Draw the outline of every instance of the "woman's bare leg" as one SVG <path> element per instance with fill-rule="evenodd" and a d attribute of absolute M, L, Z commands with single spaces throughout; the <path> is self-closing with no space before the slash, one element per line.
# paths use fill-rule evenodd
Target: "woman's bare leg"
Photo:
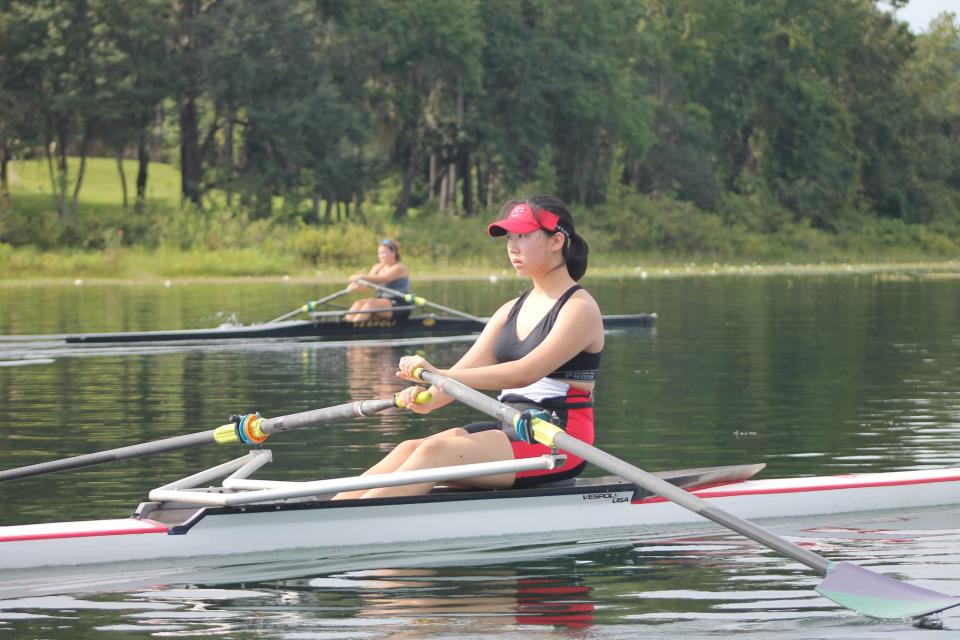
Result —
<path fill-rule="evenodd" d="M 390 319 L 393 315 L 391 302 L 383 298 L 369 298 L 356 301 L 350 308 L 349 311 L 370 311 L 375 309 L 382 310 L 374 313 L 349 313 L 344 316 L 345 321 L 359 323 L 377 319 Z"/>
<path fill-rule="evenodd" d="M 369 321 L 374 314 L 366 313 L 349 313 L 343 317 L 348 322 L 360 323 Z M 370 308 L 371 299 L 362 299 L 355 301 L 348 311 L 365 311 Z"/>
<path fill-rule="evenodd" d="M 408 459 L 424 440 L 435 438 L 441 438 L 457 434 L 463 431 L 460 427 L 453 428 L 422 438 L 403 441 L 377 463 L 364 472 L 363 476 L 376 474 L 389 473 L 395 471 Z M 362 489 L 338 494 L 332 499 L 349 499 L 361 497 L 367 490 Z"/>
<path fill-rule="evenodd" d="M 422 440 L 413 450 L 404 462 L 394 470 L 399 471 L 417 470 L 447 466 L 509 460 L 513 460 L 513 452 L 506 434 L 499 430 L 492 430 L 471 434 L 462 429 L 454 429 L 443 433 L 441 437 L 433 437 Z M 414 485 L 406 485 L 371 489 L 363 493 L 362 498 L 406 496 L 427 494 L 436 483 L 421 483 Z M 512 485 L 515 478 L 514 472 L 461 480 L 460 484 L 481 488 L 506 488 Z"/>
<path fill-rule="evenodd" d="M 404 441 L 399 444 L 381 460 L 362 474 L 363 476 L 376 474 L 389 473 L 396 471 L 399 466 L 403 464 L 416 449 L 423 440 L 422 439 Z M 364 489 L 339 493 L 331 499 L 335 500 L 360 498 L 368 490 Z"/>
<path fill-rule="evenodd" d="M 344 316 L 344 320 L 348 322 L 358 322 L 364 320 L 367 314 L 361 314 L 349 313 Z M 365 307 L 366 300 L 356 300 L 351 306 L 348 311 L 352 312 L 353 311 L 363 310 Z"/>
<path fill-rule="evenodd" d="M 393 314 L 392 309 L 393 305 L 389 300 L 382 298 L 374 298 L 369 300 L 365 308 L 369 310 L 376 309 L 382 309 L 380 312 L 367 314 L 372 319 L 376 319 L 387 320 L 392 318 Z"/>

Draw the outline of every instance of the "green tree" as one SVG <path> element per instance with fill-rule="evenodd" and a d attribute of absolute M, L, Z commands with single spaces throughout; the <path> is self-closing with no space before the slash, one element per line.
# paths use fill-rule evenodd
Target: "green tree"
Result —
<path fill-rule="evenodd" d="M 631 66 L 643 42 L 636 35 L 641 6 L 633 0 L 614 1 L 548 0 L 492 0 L 484 4 L 484 17 L 487 33 L 483 59 L 484 87 L 471 119 L 475 139 L 488 165 L 486 175 L 502 175 L 502 190 L 508 192 L 533 178 L 543 147 L 552 147 L 559 194 L 566 199 L 589 203 L 603 200 L 617 158 L 627 149 L 634 154 L 643 153 L 654 137 L 651 128 L 653 105 L 644 80 Z"/>
<path fill-rule="evenodd" d="M 716 2 L 710 15 L 702 4 L 655 2 L 642 2 L 643 14 L 637 24 L 636 43 L 631 58 L 634 73 L 644 80 L 648 100 L 652 103 L 651 142 L 646 146 L 633 146 L 625 148 L 622 181 L 656 197 L 667 195 L 694 202 L 701 208 L 710 210 L 716 207 L 723 190 L 718 178 L 719 168 L 717 134 L 714 129 L 714 116 L 702 91 L 710 79 L 708 70 L 716 63 L 703 25 L 709 18 L 727 20 L 732 17 L 731 8 Z M 721 33 L 730 26 L 722 22 L 714 26 Z"/>
<path fill-rule="evenodd" d="M 134 3 L 117 0 L 99 0 L 103 37 L 113 45 L 113 55 L 105 61 L 102 78 L 103 87 L 97 106 L 100 112 L 98 137 L 115 150 L 122 187 L 124 209 L 128 201 L 127 188 L 123 164 L 124 152 L 131 147 L 136 147 L 139 162 L 135 195 L 139 204 L 145 200 L 149 168 L 148 130 L 161 100 L 172 93 L 171 67 L 167 54 L 169 39 L 169 14 L 170 4 L 168 0 L 144 0 Z"/>
<path fill-rule="evenodd" d="M 61 221 L 70 227 L 76 223 L 78 201 L 83 179 L 87 152 L 102 112 L 97 105 L 102 93 L 102 68 L 115 53 L 113 43 L 103 37 L 97 1 L 39 0 L 35 2 L 10 1 L 7 14 L 5 57 L 12 71 L 5 79 L 7 95 L 19 104 L 24 118 L 19 124 L 26 144 L 41 146 L 47 158 L 52 190 Z M 75 174 L 71 174 L 69 159 L 72 153 L 79 156 L 79 166 Z"/>
<path fill-rule="evenodd" d="M 799 217 L 821 228 L 833 229 L 842 224 L 842 215 L 868 207 L 876 196 L 869 188 L 878 163 L 894 160 L 884 132 L 896 123 L 895 110 L 904 108 L 895 81 L 910 53 L 912 36 L 871 0 L 813 0 L 809 2 L 725 0 L 707 2 L 648 0 L 646 5 L 651 27 L 668 62 L 668 68 L 658 76 L 669 102 L 680 106 L 679 113 L 693 116 L 664 118 L 667 133 L 682 139 L 685 131 L 696 136 L 684 146 L 696 148 L 704 136 L 709 136 L 719 185 L 726 192 L 761 195 L 785 206 Z M 669 185 L 671 170 L 653 164 L 650 172 Z M 665 154 L 659 143 L 653 150 Z M 709 125 L 703 119 L 704 110 L 709 116 Z"/>
<path fill-rule="evenodd" d="M 222 0 L 174 0 L 171 27 L 171 57 L 173 75 L 175 79 L 174 92 L 177 107 L 179 132 L 179 154 L 182 198 L 199 206 L 205 188 L 203 184 L 203 144 L 201 140 L 201 120 L 203 116 L 204 92 L 204 74 L 202 58 L 204 51 L 217 38 L 217 21 L 210 18 L 210 14 L 216 11 L 223 4 Z M 214 123 L 205 140 L 211 140 L 218 126 Z"/>
<path fill-rule="evenodd" d="M 216 36 L 201 58 L 206 84 L 217 118 L 219 150 L 210 145 L 210 164 L 219 167 L 214 180 L 228 191 L 240 191 L 257 217 L 271 216 L 273 196 L 282 195 L 289 211 L 296 212 L 299 201 L 310 196 L 314 202 L 313 218 L 321 195 L 330 203 L 351 201 L 353 192 L 363 192 L 367 171 L 362 146 L 367 130 L 361 91 L 351 88 L 364 83 L 346 69 L 340 50 L 349 47 L 326 12 L 307 2 L 270 1 L 226 4 L 209 14 Z M 349 103 L 341 95 L 342 87 L 353 96 Z"/>
<path fill-rule="evenodd" d="M 878 213 L 916 223 L 927 223 L 941 219 L 960 221 L 960 27 L 955 14 L 943 14 L 930 24 L 928 31 L 916 39 L 916 46 L 910 58 L 901 66 L 893 84 L 899 98 L 898 102 L 875 106 L 885 109 L 884 127 L 879 132 L 889 144 L 884 148 L 876 148 L 869 157 L 870 167 L 874 170 L 865 176 L 865 187 L 873 198 Z"/>
<path fill-rule="evenodd" d="M 19 123 L 25 116 L 12 88 L 13 80 L 17 75 L 13 62 L 16 52 L 9 46 L 11 41 L 9 34 L 12 20 L 5 2 L 0 5 L 0 200 L 5 200 L 9 195 L 9 166 L 13 156 L 19 135 L 23 128 Z"/>
<path fill-rule="evenodd" d="M 364 3 L 355 3 L 351 17 L 352 33 L 363 40 L 365 56 L 378 62 L 370 74 L 370 103 L 377 126 L 378 144 L 390 150 L 391 163 L 400 176 L 401 189 L 395 208 L 396 217 L 404 217 L 412 202 L 414 182 L 431 150 L 448 146 L 455 150 L 462 147 L 464 103 L 479 85 L 481 74 L 480 55 L 483 39 L 478 0 L 412 0 L 405 2 L 386 0 L 372 0 Z M 448 153 L 444 159 L 451 164 L 458 160 Z M 362 28 L 366 35 L 358 35 Z"/>

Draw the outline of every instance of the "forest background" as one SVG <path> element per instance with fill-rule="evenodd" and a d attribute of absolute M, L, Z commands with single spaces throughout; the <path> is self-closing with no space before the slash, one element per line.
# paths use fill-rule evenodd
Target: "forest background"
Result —
<path fill-rule="evenodd" d="M 878 262 L 951 260 L 960 255 L 960 21 L 945 12 L 916 35 L 890 11 L 906 3 L 861 0 L 211 0 L 0 0 L 0 278 L 76 276 L 147 277 L 337 273 L 373 263 L 375 243 L 385 235 L 399 240 L 408 263 L 421 272 L 463 273 L 503 266 L 503 256 L 485 241 L 483 227 L 509 196 L 554 192 L 571 203 L 580 230 L 591 242 L 593 264 L 612 270 L 684 263 Z"/>

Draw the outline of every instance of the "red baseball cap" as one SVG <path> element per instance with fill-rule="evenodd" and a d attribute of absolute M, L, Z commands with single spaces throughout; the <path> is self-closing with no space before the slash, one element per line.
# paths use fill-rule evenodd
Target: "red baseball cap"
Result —
<path fill-rule="evenodd" d="M 501 237 L 510 233 L 531 233 L 542 228 L 551 232 L 562 231 L 564 235 L 569 237 L 569 233 L 559 225 L 559 216 L 547 210 L 539 209 L 539 219 L 529 204 L 521 203 L 514 206 L 506 217 L 488 225 L 488 235 L 495 237 Z"/>

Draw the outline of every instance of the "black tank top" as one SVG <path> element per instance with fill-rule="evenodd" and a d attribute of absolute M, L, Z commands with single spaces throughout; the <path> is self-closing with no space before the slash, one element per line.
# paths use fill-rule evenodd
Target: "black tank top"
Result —
<path fill-rule="evenodd" d="M 517 332 L 517 317 L 524 301 L 531 291 L 525 292 L 516 302 L 509 312 L 506 322 L 496 341 L 495 348 L 495 356 L 498 363 L 519 360 L 543 342 L 552 329 L 563 306 L 575 292 L 581 289 L 581 285 L 574 285 L 561 296 L 550 310 L 525 339 L 519 340 Z M 593 382 L 596 378 L 602 352 L 591 353 L 586 351 L 581 351 L 555 371 L 547 375 L 548 378 Z"/>

